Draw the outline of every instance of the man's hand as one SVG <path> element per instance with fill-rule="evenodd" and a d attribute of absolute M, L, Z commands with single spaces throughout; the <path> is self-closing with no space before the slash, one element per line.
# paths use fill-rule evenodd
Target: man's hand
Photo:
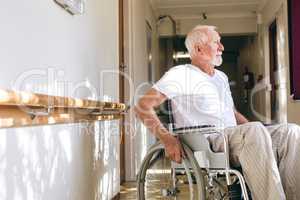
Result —
<path fill-rule="evenodd" d="M 181 163 L 182 161 L 182 156 L 184 159 L 185 155 L 183 149 L 179 140 L 175 137 L 170 134 L 167 134 L 162 137 L 161 136 L 161 141 L 163 144 L 165 148 L 166 156 L 170 158 L 172 160 L 178 163 Z"/>

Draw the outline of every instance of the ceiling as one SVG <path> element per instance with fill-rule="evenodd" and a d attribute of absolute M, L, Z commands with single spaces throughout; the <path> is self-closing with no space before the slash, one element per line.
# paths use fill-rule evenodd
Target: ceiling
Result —
<path fill-rule="evenodd" d="M 202 18 L 204 12 L 207 18 L 235 18 L 256 17 L 256 13 L 260 11 L 265 5 L 267 0 L 150 0 L 151 6 L 152 4 L 153 9 L 157 16 L 162 15 L 169 15 L 176 19 L 191 19 Z"/>
<path fill-rule="evenodd" d="M 251 38 L 251 36 L 224 36 L 221 38 L 221 42 L 225 48 L 224 47 L 225 51 L 223 53 L 226 55 L 230 54 L 233 55 L 238 55 L 239 52 L 242 47 L 244 47 Z M 185 37 L 181 36 L 177 36 L 176 41 L 174 45 L 174 50 L 178 52 L 187 52 L 187 50 L 184 43 L 185 41 Z M 164 39 L 166 41 L 171 39 L 172 41 L 172 38 L 162 38 L 160 39 L 161 43 Z"/>

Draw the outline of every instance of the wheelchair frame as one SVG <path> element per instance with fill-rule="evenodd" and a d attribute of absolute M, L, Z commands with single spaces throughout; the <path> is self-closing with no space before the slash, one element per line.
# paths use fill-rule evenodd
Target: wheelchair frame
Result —
<path fill-rule="evenodd" d="M 209 182 L 213 182 L 213 177 L 217 175 L 225 175 L 227 186 L 233 185 L 233 181 L 231 175 L 235 175 L 239 180 L 244 200 L 249 200 L 246 186 L 244 178 L 239 171 L 230 167 L 228 139 L 222 130 L 209 126 L 188 127 L 186 128 L 174 129 L 174 125 L 172 122 L 169 127 L 170 132 L 175 136 L 178 137 L 181 142 L 186 155 L 186 159 L 183 159 L 182 164 L 171 163 L 173 183 L 173 189 L 176 188 L 175 175 L 177 169 L 184 169 L 188 178 L 190 194 L 190 200 L 206 200 L 206 189 L 203 171 L 205 171 L 209 178 Z M 137 194 L 139 200 L 145 200 L 145 176 L 151 160 L 156 152 L 163 151 L 164 147 L 159 142 L 150 147 L 141 165 L 137 178 Z M 220 134 L 223 138 L 224 152 L 213 152 L 210 147 L 209 141 L 205 136 L 209 134 Z M 194 193 L 193 182 L 191 174 L 191 168 L 193 171 L 196 179 L 197 197 L 194 197 Z M 168 100 L 169 117 L 169 121 L 173 122 L 172 110 L 170 100 Z M 170 195 L 176 195 L 176 193 Z"/>

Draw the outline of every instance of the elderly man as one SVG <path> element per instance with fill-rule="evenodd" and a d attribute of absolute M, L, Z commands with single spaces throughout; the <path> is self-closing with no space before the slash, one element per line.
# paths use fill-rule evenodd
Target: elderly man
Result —
<path fill-rule="evenodd" d="M 153 109 L 158 106 L 168 98 L 172 100 L 172 105 L 176 127 L 183 127 L 201 125 L 214 125 L 218 127 L 224 128 L 224 132 L 228 137 L 230 152 L 230 159 L 232 164 L 241 166 L 247 183 L 251 191 L 254 200 L 281 200 L 285 199 L 300 200 L 300 169 L 296 168 L 300 166 L 300 146 L 300 129 L 297 125 L 287 124 L 265 127 L 260 122 L 250 122 L 241 114 L 235 110 L 228 82 L 227 76 L 222 72 L 213 67 L 220 66 L 222 62 L 222 52 L 224 48 L 220 41 L 220 37 L 213 26 L 197 26 L 187 35 L 186 42 L 186 46 L 191 57 L 191 64 L 176 66 L 170 69 L 139 101 L 135 108 L 137 115 L 157 138 L 164 144 L 167 153 L 170 158 L 179 163 L 183 154 L 179 141 L 168 132 L 169 131 L 162 126 Z M 213 135 L 208 137 L 214 151 L 222 151 L 223 141 L 220 136 Z"/>

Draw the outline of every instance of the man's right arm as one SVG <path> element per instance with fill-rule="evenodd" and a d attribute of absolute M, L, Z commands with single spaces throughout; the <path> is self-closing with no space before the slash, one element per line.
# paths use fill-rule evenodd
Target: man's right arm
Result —
<path fill-rule="evenodd" d="M 134 110 L 137 116 L 144 124 L 161 142 L 165 147 L 167 155 L 173 160 L 179 163 L 181 162 L 181 156 L 184 155 L 182 150 L 181 145 L 177 138 L 171 135 L 167 129 L 163 126 L 155 112 L 154 108 L 158 106 L 168 98 L 164 94 L 152 88 L 143 96 L 139 100 L 137 104 L 134 108 Z"/>

